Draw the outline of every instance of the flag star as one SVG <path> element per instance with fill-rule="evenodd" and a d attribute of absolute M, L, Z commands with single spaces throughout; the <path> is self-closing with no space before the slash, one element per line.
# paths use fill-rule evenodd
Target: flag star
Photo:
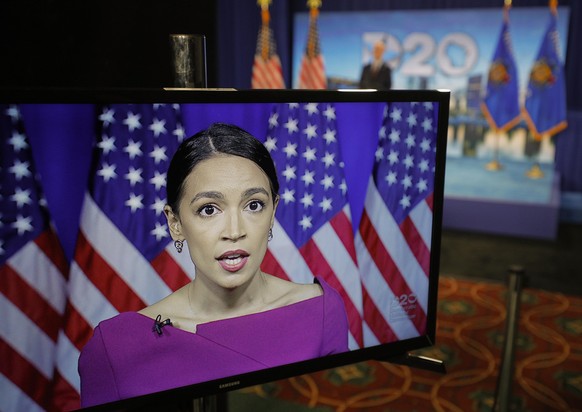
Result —
<path fill-rule="evenodd" d="M 270 136 L 268 136 L 264 144 L 264 145 L 267 149 L 270 152 L 277 149 L 276 145 L 277 141 L 277 138 L 274 138 Z"/>
<path fill-rule="evenodd" d="M 297 144 L 294 144 L 289 141 L 288 140 L 287 144 L 283 150 L 286 154 L 287 158 L 289 158 L 292 156 L 297 156 L 297 152 L 296 147 L 297 149 Z"/>
<path fill-rule="evenodd" d="M 334 120 L 336 118 L 335 109 L 333 106 L 328 105 L 326 109 L 323 113 L 325 117 L 326 117 L 328 121 Z"/>
<path fill-rule="evenodd" d="M 298 120 L 290 117 L 286 123 L 284 125 L 288 132 L 288 134 L 291 134 L 298 131 Z"/>
<path fill-rule="evenodd" d="M 307 163 L 309 163 L 314 160 L 316 159 L 316 149 L 314 148 L 307 147 L 305 151 L 302 155 L 305 158 Z"/>
<path fill-rule="evenodd" d="M 383 159 L 384 155 L 384 148 L 380 146 L 376 149 L 375 155 L 376 161 L 376 162 L 380 162 Z"/>
<path fill-rule="evenodd" d="M 176 127 L 172 133 L 173 135 L 177 137 L 178 141 L 178 142 L 182 142 L 184 140 L 185 136 L 185 131 L 182 125 L 178 124 L 177 123 Z"/>
<path fill-rule="evenodd" d="M 403 163 L 407 169 L 412 168 L 414 165 L 413 155 L 407 154 L 403 162 Z"/>
<path fill-rule="evenodd" d="M 154 210 L 156 215 L 156 216 L 160 216 L 163 212 L 166 203 L 165 199 L 161 199 L 158 197 L 156 197 L 155 201 L 150 207 L 150 209 Z"/>
<path fill-rule="evenodd" d="M 347 192 L 347 185 L 345 181 L 346 180 L 342 180 L 341 185 L 340 183 L 339 188 L 342 193 L 342 195 L 345 195 Z"/>
<path fill-rule="evenodd" d="M 323 186 L 325 190 L 328 190 L 330 188 L 334 187 L 333 178 L 333 176 L 328 176 L 330 175 L 325 174 L 324 178 L 320 181 L 321 185 Z"/>
<path fill-rule="evenodd" d="M 150 234 L 155 236 L 158 242 L 164 238 L 168 237 L 168 233 L 166 227 L 166 225 L 163 225 L 158 222 L 155 223 L 155 227 L 150 233 Z"/>
<path fill-rule="evenodd" d="M 304 106 L 305 110 L 309 113 L 307 114 L 312 115 L 314 114 L 319 113 L 318 106 L 318 104 L 316 103 L 309 103 Z"/>
<path fill-rule="evenodd" d="M 125 124 L 129 129 L 132 133 L 135 129 L 141 129 L 141 126 L 142 127 L 140 122 L 141 114 L 133 114 L 132 112 L 128 112 L 126 119 L 123 120 L 123 124 Z"/>
<path fill-rule="evenodd" d="M 425 132 L 433 130 L 432 129 L 432 119 L 427 117 L 427 119 L 426 117 L 422 123 L 422 126 Z"/>
<path fill-rule="evenodd" d="M 132 187 L 137 183 L 139 183 L 143 182 L 143 179 L 141 175 L 142 171 L 142 169 L 136 169 L 132 167 L 131 166 L 129 171 L 125 176 L 125 178 L 129 180 Z"/>
<path fill-rule="evenodd" d="M 416 144 L 415 140 L 415 136 L 411 133 L 410 132 L 405 140 L 405 142 L 408 148 L 414 147 Z"/>
<path fill-rule="evenodd" d="M 305 208 L 312 206 L 314 204 L 313 199 L 314 195 L 310 193 L 305 192 L 303 196 L 300 200 L 304 207 Z"/>
<path fill-rule="evenodd" d="M 392 129 L 389 136 L 390 141 L 394 144 L 400 141 L 400 130 L 396 129 Z"/>
<path fill-rule="evenodd" d="M 109 182 L 110 179 L 118 177 L 115 171 L 116 167 L 116 165 L 110 165 L 107 163 L 103 163 L 103 164 L 101 169 L 97 171 L 97 175 L 101 176 L 104 180 L 105 182 Z"/>
<path fill-rule="evenodd" d="M 15 152 L 19 154 L 20 150 L 28 148 L 28 143 L 27 143 L 24 135 L 20 133 L 16 132 L 14 132 L 10 139 L 9 138 L 8 143 L 12 145 Z"/>
<path fill-rule="evenodd" d="M 166 186 L 166 174 L 164 173 L 160 173 L 158 170 L 154 171 L 154 177 L 149 180 L 150 183 L 154 185 L 156 190 L 160 190 L 161 188 Z"/>
<path fill-rule="evenodd" d="M 419 192 L 425 192 L 428 188 L 428 184 L 426 179 L 422 179 L 422 177 L 417 184 L 416 186 Z"/>
<path fill-rule="evenodd" d="M 407 209 L 411 205 L 410 200 L 410 196 L 404 194 L 399 203 L 402 207 L 403 209 Z"/>
<path fill-rule="evenodd" d="M 296 177 L 296 167 L 294 166 L 287 165 L 285 169 L 282 173 L 284 177 L 285 177 L 287 182 L 292 179 L 295 179 Z"/>
<path fill-rule="evenodd" d="M 131 139 L 129 139 L 127 146 L 123 149 L 129 156 L 132 161 L 136 156 L 140 156 L 144 153 L 141 150 L 142 141 L 135 142 Z"/>
<path fill-rule="evenodd" d="M 390 154 L 387 157 L 387 159 L 391 165 L 392 165 L 398 162 L 399 160 L 398 156 L 399 158 L 398 152 L 391 150 Z"/>
<path fill-rule="evenodd" d="M 336 130 L 332 130 L 328 128 L 325 133 L 324 132 L 323 138 L 326 142 L 328 145 L 337 141 L 336 136 Z"/>
<path fill-rule="evenodd" d="M 136 213 L 134 212 L 139 209 L 143 209 L 144 206 L 142 202 L 143 196 L 142 194 L 136 196 L 134 193 L 130 193 L 130 197 L 125 203 L 125 205 L 131 208 L 132 213 Z"/>
<path fill-rule="evenodd" d="M 14 195 L 11 196 L 11 200 L 15 201 L 17 205 L 18 209 L 22 207 L 26 204 L 30 204 L 32 203 L 30 190 L 23 190 L 19 188 L 16 188 L 15 191 Z"/>
<path fill-rule="evenodd" d="M 394 123 L 395 123 L 401 120 L 402 118 L 402 110 L 395 107 L 390 114 L 390 117 Z"/>
<path fill-rule="evenodd" d="M 431 102 L 427 102 L 423 103 L 423 104 L 426 110 L 432 110 L 433 108 L 433 103 Z"/>
<path fill-rule="evenodd" d="M 385 181 L 389 184 L 387 185 L 391 186 L 397 182 L 397 177 L 396 172 L 392 171 L 390 171 L 385 178 Z"/>
<path fill-rule="evenodd" d="M 419 166 L 418 166 L 422 173 L 428 171 L 429 167 L 429 163 L 428 160 L 424 159 L 419 163 Z"/>
<path fill-rule="evenodd" d="M 270 128 L 274 128 L 278 126 L 279 125 L 278 120 L 278 118 L 279 114 L 275 112 L 270 116 L 268 121 L 269 125 Z"/>
<path fill-rule="evenodd" d="M 288 106 L 290 109 L 297 108 L 299 107 L 299 103 L 289 103 Z"/>
<path fill-rule="evenodd" d="M 155 145 L 154 149 L 150 152 L 149 156 L 153 158 L 156 165 L 160 163 L 162 161 L 166 161 L 168 158 L 166 154 L 166 152 L 167 148 L 164 146 L 160 147 L 157 145 Z"/>
<path fill-rule="evenodd" d="M 304 231 L 312 227 L 312 222 L 311 224 L 312 217 L 310 216 L 303 215 L 302 219 L 299 221 L 299 225 L 301 226 Z"/>
<path fill-rule="evenodd" d="M 323 213 L 324 213 L 332 209 L 332 199 L 324 197 L 322 201 L 320 202 L 318 206 L 321 207 Z"/>
<path fill-rule="evenodd" d="M 167 131 L 165 127 L 166 120 L 164 119 L 159 120 L 161 119 L 154 118 L 152 123 L 149 127 L 149 130 L 153 131 L 155 137 L 159 137 L 160 134 L 165 134 Z"/>
<path fill-rule="evenodd" d="M 158 110 L 160 108 L 165 106 L 165 104 L 158 103 L 154 103 L 153 106 L 154 110 Z"/>
<path fill-rule="evenodd" d="M 15 176 L 16 180 L 20 181 L 23 177 L 27 177 L 31 176 L 31 173 L 29 169 L 29 163 L 27 162 L 21 162 L 20 160 L 16 159 L 14 165 L 9 168 L 9 171 L 13 173 Z"/>
<path fill-rule="evenodd" d="M 115 141 L 115 137 L 112 136 L 110 137 L 103 135 L 101 140 L 98 144 L 98 147 L 102 150 L 103 154 L 107 155 L 108 154 L 116 150 Z"/>
<path fill-rule="evenodd" d="M 20 111 L 17 106 L 12 105 L 10 106 L 9 106 L 5 112 L 5 114 L 9 116 L 12 120 L 14 122 L 20 120 L 21 116 Z"/>
<path fill-rule="evenodd" d="M 431 142 L 430 139 L 426 138 L 424 138 L 421 143 L 420 146 L 423 153 L 429 151 L 430 149 Z"/>
<path fill-rule="evenodd" d="M 308 140 L 311 140 L 312 138 L 317 136 L 317 125 L 313 125 L 309 123 L 308 123 L 306 127 L 303 131 L 304 134 L 306 134 Z"/>
<path fill-rule="evenodd" d="M 30 232 L 34 229 L 31 223 L 32 222 L 32 218 L 31 216 L 23 217 L 22 215 L 18 215 L 15 222 L 12 225 L 12 227 L 16 228 L 19 236 L 26 232 Z"/>
<path fill-rule="evenodd" d="M 401 184 L 407 189 L 411 187 L 412 185 L 412 180 L 410 175 L 405 175 L 405 177 L 401 180 Z"/>
<path fill-rule="evenodd" d="M 294 193 L 295 195 L 295 190 L 291 190 L 287 188 L 281 196 L 281 197 L 284 201 L 286 205 L 287 204 L 291 202 L 295 202 L 295 198 Z"/>
<path fill-rule="evenodd" d="M 106 127 L 115 122 L 115 120 L 114 116 L 115 112 L 113 109 L 109 108 L 105 108 L 102 113 L 99 117 L 99 120 L 104 124 L 102 125 Z"/>
<path fill-rule="evenodd" d="M 412 127 L 417 125 L 417 118 L 416 114 L 410 112 L 407 118 L 407 122 L 409 127 Z"/>
<path fill-rule="evenodd" d="M 322 160 L 325 165 L 326 168 L 335 165 L 335 153 L 332 153 L 326 152 Z"/>
<path fill-rule="evenodd" d="M 315 172 L 313 171 L 306 170 L 301 178 L 307 188 L 310 184 L 316 183 L 314 178 Z"/>
<path fill-rule="evenodd" d="M 379 140 L 383 140 L 386 139 L 386 127 L 384 126 L 382 126 L 379 131 Z"/>

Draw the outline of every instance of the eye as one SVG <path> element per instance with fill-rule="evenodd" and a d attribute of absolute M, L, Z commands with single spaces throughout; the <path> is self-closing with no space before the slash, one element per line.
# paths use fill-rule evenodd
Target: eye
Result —
<path fill-rule="evenodd" d="M 246 209 L 252 212 L 257 212 L 261 211 L 264 207 L 264 202 L 263 202 L 259 200 L 253 200 L 247 204 Z"/>
<path fill-rule="evenodd" d="M 216 214 L 220 211 L 219 210 L 216 206 L 209 204 L 207 204 L 198 209 L 197 213 L 203 217 L 208 217 Z"/>

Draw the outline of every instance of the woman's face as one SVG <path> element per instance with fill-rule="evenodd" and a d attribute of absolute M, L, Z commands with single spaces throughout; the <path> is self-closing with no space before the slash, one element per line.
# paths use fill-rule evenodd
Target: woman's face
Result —
<path fill-rule="evenodd" d="M 267 248 L 269 230 L 273 225 L 276 206 L 273 201 L 267 176 L 257 164 L 245 158 L 229 155 L 217 155 L 198 164 L 186 179 L 182 198 L 179 205 L 179 218 L 167 209 L 168 223 L 174 239 L 185 239 L 192 259 L 196 267 L 196 278 L 227 289 L 235 288 L 248 282 L 258 273 Z"/>

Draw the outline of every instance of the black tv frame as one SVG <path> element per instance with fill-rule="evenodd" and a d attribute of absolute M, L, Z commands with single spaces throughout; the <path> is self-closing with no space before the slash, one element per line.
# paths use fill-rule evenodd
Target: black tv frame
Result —
<path fill-rule="evenodd" d="M 400 90 L 382 91 L 360 90 L 247 90 L 221 89 L 43 89 L 5 90 L 0 93 L 0 102 L 14 104 L 45 103 L 93 104 L 130 103 L 252 103 L 323 102 L 327 103 L 356 102 L 438 102 L 439 106 L 433 201 L 433 213 L 426 335 L 342 353 L 199 383 L 82 409 L 87 411 L 136 410 L 182 410 L 195 399 L 216 395 L 259 384 L 368 360 L 385 361 L 444 373 L 444 364 L 438 360 L 412 355 L 411 351 L 435 344 L 437 302 L 445 170 L 450 90 Z"/>

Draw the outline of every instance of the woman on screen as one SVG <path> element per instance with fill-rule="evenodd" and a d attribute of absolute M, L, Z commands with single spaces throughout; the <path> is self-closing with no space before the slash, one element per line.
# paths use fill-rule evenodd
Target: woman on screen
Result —
<path fill-rule="evenodd" d="M 276 169 L 266 148 L 250 134 L 233 125 L 215 124 L 183 142 L 172 159 L 167 176 L 167 204 L 165 212 L 172 239 L 178 252 L 189 253 L 196 270 L 195 279 L 160 301 L 137 312 L 125 312 L 102 322 L 95 328 L 94 335 L 82 351 L 79 361 L 82 406 L 90 406 L 318 357 L 348 351 L 348 328 L 345 310 L 340 295 L 320 278 L 310 285 L 289 282 L 263 272 L 260 268 L 271 236 L 279 199 Z"/>

